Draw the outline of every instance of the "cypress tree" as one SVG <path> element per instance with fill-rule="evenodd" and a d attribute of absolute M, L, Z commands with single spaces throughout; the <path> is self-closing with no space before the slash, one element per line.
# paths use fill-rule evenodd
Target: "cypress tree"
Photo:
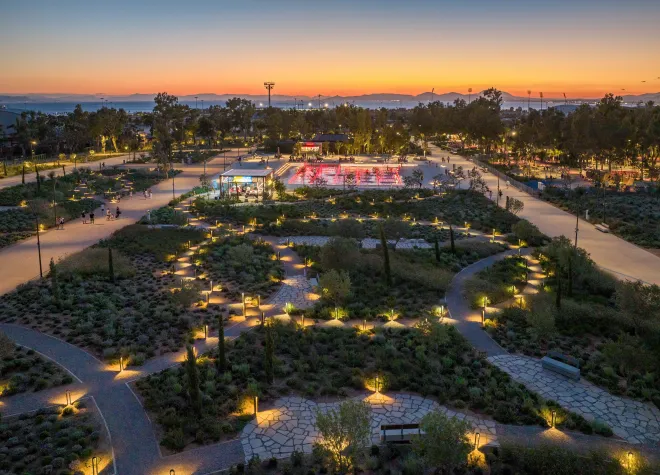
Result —
<path fill-rule="evenodd" d="M 24 186 L 25 182 L 25 164 L 23 161 L 22 170 L 22 183 Z"/>
<path fill-rule="evenodd" d="M 6 160 L 3 160 L 3 164 L 4 174 L 6 177 L 8 174 L 7 169 Z"/>
<path fill-rule="evenodd" d="M 506 198 L 505 208 L 508 212 L 510 208 L 510 198 L 508 195 Z"/>
<path fill-rule="evenodd" d="M 108 268 L 110 281 L 115 284 L 115 279 L 113 262 L 113 258 L 112 249 L 108 247 Z"/>
<path fill-rule="evenodd" d="M 273 332 L 271 324 L 266 324 L 265 329 L 266 334 L 265 335 L 266 338 L 265 343 L 265 367 L 267 380 L 269 384 L 272 384 L 274 379 L 274 347 L 275 345 Z"/>
<path fill-rule="evenodd" d="M 58 278 L 57 273 L 57 269 L 55 264 L 53 258 L 51 258 L 49 266 L 50 270 L 51 286 L 51 291 L 56 304 L 59 306 L 60 304 L 60 296 Z"/>
<path fill-rule="evenodd" d="M 434 242 L 435 258 L 437 262 L 440 262 L 440 251 L 439 244 L 437 236 L 435 236 Z"/>
<path fill-rule="evenodd" d="M 555 304 L 558 309 L 561 308 L 562 290 L 562 284 L 560 272 L 559 267 L 556 263 L 555 266 L 555 276 L 557 285 L 556 294 L 556 300 Z"/>
<path fill-rule="evenodd" d="M 456 254 L 455 244 L 454 233 L 452 225 L 450 223 L 449 231 L 450 229 L 450 242 L 451 250 L 452 254 Z"/>
<path fill-rule="evenodd" d="M 37 184 L 37 194 L 41 193 L 40 192 L 41 178 L 39 174 L 38 167 L 38 166 L 35 161 L 36 182 Z"/>
<path fill-rule="evenodd" d="M 388 245 L 382 225 L 380 225 L 379 228 L 381 246 L 383 250 L 384 263 L 384 267 L 386 278 L 386 282 L 388 286 L 392 285 L 391 271 L 390 266 L 389 252 Z"/>
<path fill-rule="evenodd" d="M 219 315 L 218 321 L 219 325 L 218 346 L 218 356 L 216 362 L 219 371 L 225 372 L 226 364 L 225 343 L 224 328 L 223 317 Z"/>
<path fill-rule="evenodd" d="M 201 394 L 199 386 L 199 377 L 197 365 L 197 359 L 191 345 L 187 345 L 187 353 L 186 364 L 185 366 L 188 384 L 188 393 L 191 405 L 197 415 L 201 415 Z"/>

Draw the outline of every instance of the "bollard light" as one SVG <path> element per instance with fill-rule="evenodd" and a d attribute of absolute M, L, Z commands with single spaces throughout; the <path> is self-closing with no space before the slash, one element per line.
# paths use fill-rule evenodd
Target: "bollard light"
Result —
<path fill-rule="evenodd" d="M 170 470 L 170 475 L 175 475 L 175 470 L 173 469 Z"/>
<path fill-rule="evenodd" d="M 335 307 L 335 319 L 338 320 L 338 307 Z"/>
<path fill-rule="evenodd" d="M 304 313 L 302 313 L 301 316 L 301 324 L 303 330 L 305 327 L 305 320 Z"/>
<path fill-rule="evenodd" d="M 630 450 L 627 455 L 628 459 L 628 469 L 631 473 L 633 469 L 633 464 L 632 466 L 633 460 L 633 454 Z"/>
<path fill-rule="evenodd" d="M 210 280 L 210 292 L 213 292 L 213 280 Z"/>
<path fill-rule="evenodd" d="M 98 470 L 98 459 L 95 455 L 93 458 L 92 456 L 92 475 L 98 475 L 99 471 Z"/>
<path fill-rule="evenodd" d="M 208 337 L 208 324 L 205 324 L 204 327 L 204 338 L 207 339 Z"/>
<path fill-rule="evenodd" d="M 379 391 L 379 377 L 380 376 L 376 375 L 375 382 L 375 388 L 377 394 Z"/>
<path fill-rule="evenodd" d="M 253 404 L 254 406 L 254 413 L 255 417 L 257 416 L 258 412 L 258 397 L 256 396 L 254 396 Z"/>
<path fill-rule="evenodd" d="M 480 437 L 480 433 L 478 430 L 477 432 L 475 432 L 474 447 L 475 451 L 479 446 Z"/>
<path fill-rule="evenodd" d="M 483 328 L 485 325 L 485 310 L 482 309 L 481 316 L 481 322 Z"/>
<path fill-rule="evenodd" d="M 69 390 L 66 390 L 65 393 L 66 406 L 70 406 L 72 402 L 71 393 Z"/>
<path fill-rule="evenodd" d="M 556 424 L 556 410 L 552 410 L 551 413 L 551 427 L 554 428 Z"/>
<path fill-rule="evenodd" d="M 122 372 L 124 369 L 124 365 L 123 356 L 120 356 L 119 363 L 119 372 Z"/>
<path fill-rule="evenodd" d="M 262 310 L 261 315 L 261 325 L 264 325 L 265 321 L 265 314 Z"/>

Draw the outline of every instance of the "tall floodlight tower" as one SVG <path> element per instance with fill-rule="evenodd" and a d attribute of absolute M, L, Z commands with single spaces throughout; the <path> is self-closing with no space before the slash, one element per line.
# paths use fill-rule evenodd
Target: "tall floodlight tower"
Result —
<path fill-rule="evenodd" d="M 268 91 L 268 106 L 270 109 L 271 105 L 271 90 L 274 88 L 275 84 L 274 82 L 264 82 L 264 85 L 265 87 Z"/>

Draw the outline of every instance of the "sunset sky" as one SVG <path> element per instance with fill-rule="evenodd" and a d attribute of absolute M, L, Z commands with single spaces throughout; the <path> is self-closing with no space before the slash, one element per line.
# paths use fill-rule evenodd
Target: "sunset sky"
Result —
<path fill-rule="evenodd" d="M 238 0 L 115 0 L 109 3 L 93 0 L 25 0 L 0 3 L 0 93 L 86 93 L 123 94 L 165 91 L 180 95 L 202 93 L 264 94 L 263 81 L 276 81 L 275 94 L 340 95 L 386 92 L 416 94 L 434 89 L 438 93 L 451 91 L 466 92 L 469 86 L 476 91 L 492 86 L 522 96 L 529 89 L 558 97 L 564 92 L 571 97 L 601 97 L 604 93 L 631 94 L 660 91 L 660 1 L 656 0 L 402 0 L 398 1 L 380 0 Z"/>

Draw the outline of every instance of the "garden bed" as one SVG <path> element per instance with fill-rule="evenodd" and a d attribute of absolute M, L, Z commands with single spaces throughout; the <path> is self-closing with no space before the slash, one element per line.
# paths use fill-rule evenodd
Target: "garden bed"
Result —
<path fill-rule="evenodd" d="M 439 305 L 454 274 L 464 267 L 483 258 L 504 251 L 505 245 L 484 242 L 460 243 L 456 245 L 456 252 L 452 254 L 451 247 L 440 247 L 437 260 L 433 249 L 426 249 L 390 251 L 389 255 L 393 285 L 387 286 L 382 250 L 367 250 L 363 249 L 356 253 L 354 258 L 347 261 L 351 285 L 350 293 L 344 302 L 339 305 L 342 319 L 368 319 L 417 318 L 433 315 L 434 309 Z M 323 273 L 329 270 L 321 257 L 324 249 L 314 246 L 296 246 L 295 250 L 303 257 L 312 261 L 311 272 Z M 328 319 L 335 318 L 335 304 L 323 298 L 314 307 L 306 311 L 306 317 L 318 319 Z M 339 263 L 340 255 L 335 259 L 329 259 L 330 263 Z"/>
<path fill-rule="evenodd" d="M 31 391 L 37 391 L 74 382 L 72 376 L 54 363 L 37 354 L 34 350 L 22 347 L 16 345 L 4 335 L 0 333 L 0 397 L 10 396 L 19 393 Z"/>
<path fill-rule="evenodd" d="M 660 249 L 660 193 L 625 192 L 608 191 L 604 192 L 596 189 L 567 191 L 552 187 L 547 187 L 544 191 L 542 197 L 557 206 L 574 214 L 579 208 L 581 216 L 585 216 L 585 210 L 589 210 L 590 220 L 594 225 L 603 222 L 608 224 L 611 232 L 628 241 L 643 247 L 654 249 Z"/>
<path fill-rule="evenodd" d="M 496 262 L 491 266 L 479 272 L 465 283 L 465 295 L 469 302 L 472 308 L 478 308 L 484 305 L 484 297 L 489 305 L 496 305 L 511 299 L 523 290 L 526 284 L 526 258 L 518 256 L 510 256 L 502 260 Z"/>
<path fill-rule="evenodd" d="M 199 265 L 200 270 L 206 273 L 208 278 L 222 285 L 222 290 L 230 300 L 240 300 L 241 292 L 250 295 L 260 295 L 263 300 L 276 291 L 280 286 L 280 281 L 284 274 L 282 265 L 277 260 L 273 249 L 268 243 L 255 241 L 244 236 L 232 236 L 219 239 L 197 251 L 193 257 L 193 261 Z"/>
<path fill-rule="evenodd" d="M 323 397 L 342 398 L 373 390 L 375 377 L 379 376 L 381 391 L 408 391 L 418 393 L 460 410 L 467 409 L 492 416 L 496 421 L 507 424 L 546 424 L 551 411 L 538 395 L 531 393 L 520 384 L 513 382 L 507 374 L 490 365 L 452 326 L 428 323 L 417 329 L 387 330 L 379 329 L 374 332 L 360 332 L 355 329 L 310 327 L 301 332 L 293 325 L 273 324 L 274 352 L 274 381 L 268 384 L 265 353 L 266 328 L 258 328 L 227 344 L 227 372 L 217 369 L 216 351 L 199 358 L 197 364 L 202 403 L 201 416 L 195 413 L 187 396 L 188 382 L 184 365 L 139 380 L 136 385 L 147 409 L 162 429 L 161 445 L 175 451 L 221 440 L 236 434 L 253 414 L 252 398 L 256 396 L 265 404 L 283 395 L 298 394 L 310 399 Z M 560 426 L 566 428 L 591 428 L 585 420 L 554 405 Z"/>
<path fill-rule="evenodd" d="M 52 277 L 22 285 L 16 291 L 0 296 L 0 321 L 18 323 L 61 338 L 106 360 L 115 361 L 121 355 L 134 364 L 140 364 L 147 358 L 181 348 L 207 314 L 203 309 L 197 310 L 189 306 L 201 298 L 194 288 L 187 288 L 186 292 L 171 291 L 180 287 L 180 281 L 170 272 L 176 255 L 187 248 L 189 242 L 194 244 L 203 240 L 203 233 L 195 230 L 163 229 L 158 230 L 131 224 L 95 246 L 69 257 L 57 265 L 57 277 L 55 288 Z M 114 283 L 110 275 L 108 246 L 113 248 L 113 267 Z"/>
<path fill-rule="evenodd" d="M 17 416 L 3 418 L 0 427 L 0 471 L 7 473 L 35 474 L 40 473 L 62 474 L 67 473 L 91 473 L 91 458 L 97 456 L 99 472 L 109 466 L 112 472 L 113 463 L 111 450 L 98 416 L 88 407 L 89 401 L 79 401 L 68 407 L 56 406 Z"/>

